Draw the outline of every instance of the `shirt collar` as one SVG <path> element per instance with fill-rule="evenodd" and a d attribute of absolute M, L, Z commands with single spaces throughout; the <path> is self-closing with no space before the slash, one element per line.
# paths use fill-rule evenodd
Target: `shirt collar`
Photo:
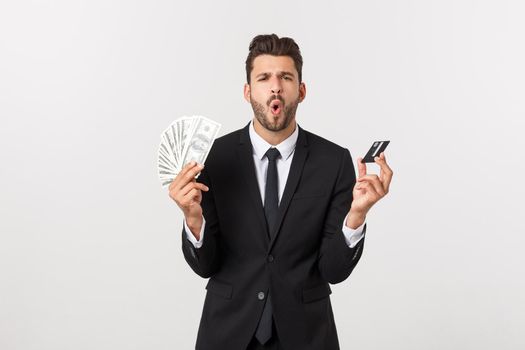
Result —
<path fill-rule="evenodd" d="M 252 145 L 254 154 L 259 158 L 257 159 L 263 159 L 266 153 L 269 148 L 273 147 L 277 148 L 283 160 L 288 159 L 293 152 L 295 148 L 297 142 L 298 136 L 298 127 L 297 123 L 293 133 L 287 138 L 277 145 L 273 146 L 266 141 L 259 135 L 256 132 L 254 127 L 253 120 L 250 124 L 249 131 L 250 138 Z"/>

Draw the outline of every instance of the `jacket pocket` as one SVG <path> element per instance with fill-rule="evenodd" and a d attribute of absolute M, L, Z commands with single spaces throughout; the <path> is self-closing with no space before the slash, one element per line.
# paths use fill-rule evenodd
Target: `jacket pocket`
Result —
<path fill-rule="evenodd" d="M 322 284 L 311 288 L 305 289 L 303 289 L 302 295 L 302 299 L 303 303 L 307 303 L 328 297 L 332 292 L 328 284 L 326 283 L 327 284 Z"/>
<path fill-rule="evenodd" d="M 216 281 L 215 279 L 210 279 L 207 284 L 206 287 L 207 290 L 212 293 L 227 299 L 231 299 L 232 295 L 233 289 L 232 285 L 225 283 Z"/>

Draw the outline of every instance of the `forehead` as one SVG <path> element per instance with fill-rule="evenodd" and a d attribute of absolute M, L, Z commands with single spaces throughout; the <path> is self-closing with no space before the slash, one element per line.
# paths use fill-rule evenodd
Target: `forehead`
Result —
<path fill-rule="evenodd" d="M 252 75 L 256 75 L 262 73 L 273 73 L 285 71 L 291 72 L 297 76 L 298 74 L 296 69 L 295 64 L 292 58 L 288 56 L 280 56 L 264 55 L 260 55 L 255 58 L 253 62 L 253 66 Z"/>

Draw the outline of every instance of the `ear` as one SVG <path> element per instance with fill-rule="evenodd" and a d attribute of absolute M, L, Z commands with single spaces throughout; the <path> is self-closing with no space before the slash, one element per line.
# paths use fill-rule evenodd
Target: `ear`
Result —
<path fill-rule="evenodd" d="M 244 97 L 247 102 L 251 103 L 251 95 L 250 86 L 247 82 L 244 86 Z"/>
<path fill-rule="evenodd" d="M 299 102 L 301 102 L 305 99 L 306 95 L 306 86 L 304 82 L 301 82 L 299 86 Z"/>

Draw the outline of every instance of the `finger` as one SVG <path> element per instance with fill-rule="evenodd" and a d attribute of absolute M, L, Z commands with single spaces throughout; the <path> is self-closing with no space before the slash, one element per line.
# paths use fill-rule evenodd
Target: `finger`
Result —
<path fill-rule="evenodd" d="M 177 187 L 179 188 L 184 186 L 179 186 L 179 184 L 184 175 L 194 166 L 196 165 L 196 162 L 195 161 L 191 161 L 185 165 L 177 175 L 170 185 L 169 188 L 170 192 L 173 187 Z"/>
<path fill-rule="evenodd" d="M 180 190 L 180 195 L 183 196 L 187 195 L 191 190 L 195 189 L 207 192 L 209 189 L 207 186 L 194 180 L 195 181 L 193 181 L 189 183 Z"/>
<path fill-rule="evenodd" d="M 195 200 L 196 199 L 198 199 L 200 194 L 198 189 L 195 189 L 195 188 L 191 190 L 185 195 L 184 195 L 181 201 L 182 206 L 187 207 L 191 205 Z"/>
<path fill-rule="evenodd" d="M 363 181 L 361 182 L 360 183 L 360 190 L 364 190 L 365 192 L 373 202 L 374 204 L 380 197 L 373 185 L 369 182 L 367 181 Z"/>
<path fill-rule="evenodd" d="M 183 177 L 193 168 L 198 165 L 196 161 L 191 161 L 183 167 L 183 168 L 179 174 L 182 178 Z"/>
<path fill-rule="evenodd" d="M 199 173 L 201 172 L 204 167 L 204 165 L 203 164 L 195 163 L 196 164 L 192 167 L 190 167 L 184 176 L 185 176 L 189 179 L 194 180 Z"/>
<path fill-rule="evenodd" d="M 388 192 L 391 181 L 393 175 L 393 171 L 392 170 L 389 166 L 386 161 L 386 157 L 384 153 L 385 152 L 381 152 L 380 157 L 377 157 L 374 159 L 376 163 L 380 166 L 380 179 L 383 184 L 383 186 L 387 192 Z"/>
<path fill-rule="evenodd" d="M 186 199 L 191 200 L 193 200 L 199 197 L 201 191 L 195 188 L 191 190 L 185 195 Z"/>
<path fill-rule="evenodd" d="M 358 182 L 367 182 L 371 184 L 374 188 L 376 192 L 382 196 L 386 195 L 386 191 L 382 183 L 379 179 L 377 175 L 373 174 L 369 174 L 364 176 L 359 179 L 358 178 Z"/>
<path fill-rule="evenodd" d="M 187 163 L 183 168 L 181 172 L 187 172 L 192 168 L 196 166 L 201 165 L 195 161 L 191 161 Z"/>
<path fill-rule="evenodd" d="M 177 181 L 175 185 L 173 186 L 176 188 L 181 189 L 189 183 L 193 181 L 198 173 L 201 172 L 204 167 L 202 164 L 199 164 L 195 162 L 191 162 L 195 164 L 193 166 L 189 166 L 184 172 L 180 171 L 182 172 L 177 176 L 176 181 Z"/>
<path fill-rule="evenodd" d="M 366 174 L 367 169 L 366 168 L 366 163 L 364 163 L 362 162 L 362 158 L 358 158 L 357 162 L 358 164 L 358 177 L 360 177 Z"/>
<path fill-rule="evenodd" d="M 363 190 L 364 188 L 364 184 L 366 184 L 366 182 L 358 182 L 360 181 L 356 182 L 355 187 L 354 185 L 354 189 L 359 190 Z"/>

